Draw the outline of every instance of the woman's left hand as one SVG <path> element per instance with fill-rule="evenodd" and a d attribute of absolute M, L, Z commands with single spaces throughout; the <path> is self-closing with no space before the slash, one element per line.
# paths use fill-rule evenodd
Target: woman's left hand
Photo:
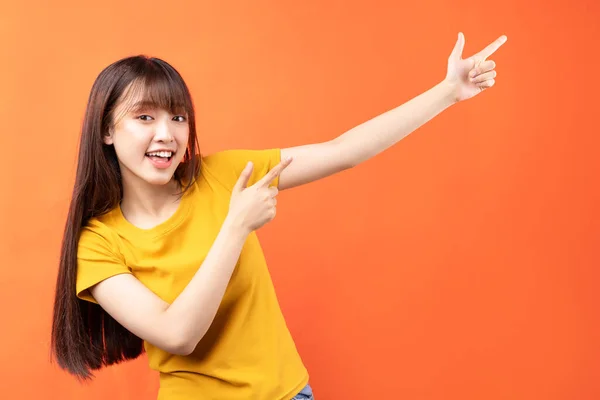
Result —
<path fill-rule="evenodd" d="M 448 69 L 445 81 L 454 87 L 454 97 L 457 102 L 471 98 L 494 85 L 496 76 L 495 62 L 487 59 L 506 42 L 507 38 L 504 34 L 501 36 L 478 53 L 466 59 L 462 59 L 462 54 L 465 42 L 464 35 L 459 33 L 458 39 L 452 52 L 448 59 Z"/>

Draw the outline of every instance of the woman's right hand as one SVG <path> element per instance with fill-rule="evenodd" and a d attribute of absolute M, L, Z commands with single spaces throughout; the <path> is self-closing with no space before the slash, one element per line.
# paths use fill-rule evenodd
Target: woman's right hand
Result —
<path fill-rule="evenodd" d="M 291 163 L 292 159 L 282 160 L 282 161 L 268 172 L 266 175 L 253 185 L 247 188 L 247 184 L 252 174 L 253 167 L 251 162 L 248 163 L 242 172 L 232 191 L 229 210 L 227 218 L 232 224 L 241 228 L 248 234 L 264 225 L 275 217 L 278 189 L 275 187 L 269 187 L 273 180 Z"/>

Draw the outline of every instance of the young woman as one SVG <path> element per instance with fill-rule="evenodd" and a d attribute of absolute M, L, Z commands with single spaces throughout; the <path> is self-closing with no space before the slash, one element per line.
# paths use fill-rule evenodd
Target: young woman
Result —
<path fill-rule="evenodd" d="M 92 87 L 83 124 L 75 184 L 64 235 L 57 282 L 51 345 L 58 364 L 79 379 L 91 378 L 91 371 L 147 353 L 150 367 L 160 372 L 159 400 L 218 399 L 290 400 L 312 398 L 309 377 L 284 321 L 255 231 L 275 217 L 277 191 L 314 181 L 354 166 L 388 148 L 451 105 L 474 96 L 495 83 L 495 63 L 486 59 L 507 40 L 504 35 L 472 57 L 461 59 L 465 40 L 461 33 L 450 56 L 445 79 L 426 92 L 400 106 L 354 128 L 331 141 L 292 148 L 259 150 L 228 150 L 201 158 L 197 145 L 194 109 L 188 88 L 176 70 L 161 59 L 139 56 L 122 59 L 103 69 Z"/>

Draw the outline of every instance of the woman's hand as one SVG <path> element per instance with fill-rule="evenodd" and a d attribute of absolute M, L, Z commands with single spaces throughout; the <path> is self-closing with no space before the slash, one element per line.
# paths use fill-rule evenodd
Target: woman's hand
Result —
<path fill-rule="evenodd" d="M 249 234 L 273 219 L 276 214 L 276 209 L 278 189 L 275 187 L 269 187 L 273 180 L 291 163 L 292 159 L 288 158 L 287 160 L 283 160 L 269 171 L 266 175 L 253 185 L 249 187 L 246 186 L 251 176 L 253 167 L 251 163 L 248 163 L 240 176 L 233 189 L 230 203 L 229 212 L 227 216 L 228 221 L 243 230 L 245 234 Z"/>
<path fill-rule="evenodd" d="M 466 100 L 473 97 L 488 88 L 492 87 L 495 83 L 496 73 L 495 69 L 496 64 L 493 60 L 486 60 L 507 41 L 507 37 L 503 35 L 476 54 L 463 60 L 462 55 L 465 42 L 464 34 L 459 33 L 457 42 L 448 60 L 448 67 L 445 82 L 449 83 L 454 89 L 454 98 L 456 102 Z"/>

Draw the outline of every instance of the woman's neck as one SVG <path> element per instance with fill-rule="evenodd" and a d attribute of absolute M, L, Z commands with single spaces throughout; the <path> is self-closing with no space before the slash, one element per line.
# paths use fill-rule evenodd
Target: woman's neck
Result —
<path fill-rule="evenodd" d="M 143 181 L 123 182 L 123 196 L 120 207 L 125 218 L 134 225 L 143 228 L 150 228 L 165 221 L 174 214 L 178 207 L 181 196 L 181 188 L 178 182 L 174 178 L 170 182 L 164 185 L 153 185 Z"/>

